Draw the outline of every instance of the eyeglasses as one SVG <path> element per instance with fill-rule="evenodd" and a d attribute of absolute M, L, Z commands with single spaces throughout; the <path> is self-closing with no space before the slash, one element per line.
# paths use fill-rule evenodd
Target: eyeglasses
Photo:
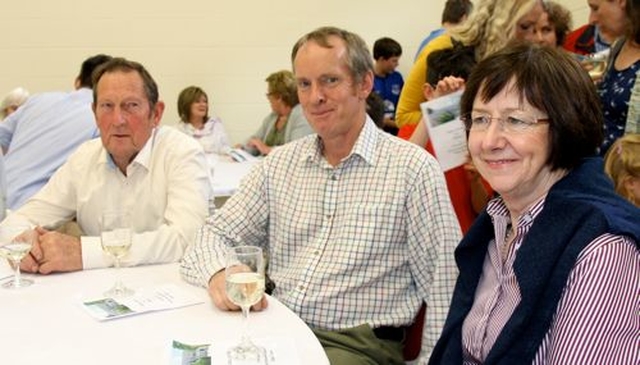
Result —
<path fill-rule="evenodd" d="M 467 131 L 473 131 L 482 132 L 487 131 L 493 120 L 499 121 L 501 130 L 507 133 L 514 134 L 526 132 L 534 128 L 539 124 L 548 123 L 550 119 L 548 118 L 539 118 L 524 116 L 519 116 L 493 117 L 485 115 L 474 115 L 469 114 L 461 116 L 461 119 L 464 123 Z"/>

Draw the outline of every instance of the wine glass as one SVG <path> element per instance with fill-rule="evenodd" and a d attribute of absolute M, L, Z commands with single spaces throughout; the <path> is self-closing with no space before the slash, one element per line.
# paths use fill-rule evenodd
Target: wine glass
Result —
<path fill-rule="evenodd" d="M 120 278 L 120 259 L 128 253 L 131 245 L 132 238 L 131 219 L 128 213 L 121 211 L 108 211 L 103 213 L 101 224 L 101 244 L 103 251 L 114 259 L 116 274 L 116 280 L 114 286 L 103 294 L 111 298 L 120 298 L 132 295 L 134 291 L 123 284 Z"/>
<path fill-rule="evenodd" d="M 226 282 L 226 291 L 227 295 L 232 302 L 241 307 L 243 315 L 243 327 L 241 343 L 228 351 L 228 355 L 231 360 L 249 361 L 254 363 L 263 362 L 265 355 L 264 349 L 255 345 L 250 339 L 248 333 L 248 319 L 250 307 L 260 301 L 264 295 L 265 283 L 265 267 L 263 254 L 261 248 L 252 246 L 237 246 L 229 249 L 227 253 L 225 274 Z"/>
<path fill-rule="evenodd" d="M 26 287 L 33 284 L 33 280 L 21 277 L 20 268 L 20 262 L 31 250 L 33 243 L 36 238 L 36 233 L 28 224 L 18 224 L 14 225 L 8 225 L 0 228 L 0 254 L 4 257 L 11 261 L 12 265 L 15 269 L 14 277 L 8 281 L 2 284 L 2 288 L 14 289 Z"/>

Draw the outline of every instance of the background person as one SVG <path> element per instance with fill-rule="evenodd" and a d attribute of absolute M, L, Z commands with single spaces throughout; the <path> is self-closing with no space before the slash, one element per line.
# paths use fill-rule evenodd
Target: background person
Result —
<path fill-rule="evenodd" d="M 461 108 L 469 131 L 468 146 L 473 163 L 482 176 L 500 196 L 492 200 L 456 249 L 455 256 L 460 271 L 445 328 L 430 360 L 430 364 L 636 364 L 638 360 L 638 294 L 640 287 L 640 210 L 616 194 L 596 153 L 602 137 L 602 116 L 592 81 L 570 55 L 555 48 L 524 44 L 502 50 L 479 62 L 469 78 L 461 101 Z"/>
<path fill-rule="evenodd" d="M 181 91 L 178 98 L 177 107 L 180 118 L 177 128 L 184 133 L 196 139 L 202 146 L 205 152 L 209 153 L 224 154 L 228 153 L 231 148 L 228 136 L 220 118 L 209 115 L 209 100 L 207 95 L 201 87 L 193 86 L 189 86 Z"/>
<path fill-rule="evenodd" d="M 242 244 L 260 246 L 269 254 L 268 274 L 275 283 L 273 295 L 308 323 L 319 338 L 332 364 L 404 364 L 402 355 L 403 327 L 411 324 L 424 302 L 427 312 L 422 344 L 423 355 L 427 358 L 449 306 L 449 296 L 456 274 L 452 267 L 452 251 L 461 236 L 438 163 L 424 150 L 381 131 L 366 114 L 366 99 L 373 87 L 372 57 L 365 42 L 357 35 L 341 29 L 328 27 L 317 29 L 302 37 L 293 47 L 292 62 L 304 113 L 317 134 L 299 139 L 276 150 L 255 167 L 237 192 L 210 218 L 201 230 L 194 246 L 181 262 L 182 273 L 187 281 L 207 287 L 215 305 L 224 310 L 239 310 L 225 295 L 224 248 Z M 265 308 L 264 298 L 254 309 Z"/>
<path fill-rule="evenodd" d="M 99 133 L 91 108 L 93 83 L 91 77 L 93 71 L 100 65 L 109 60 L 110 56 L 100 54 L 88 58 L 82 63 L 79 73 L 74 82 L 75 90 L 71 92 L 47 92 L 33 95 L 14 113 L 0 123 L 0 144 L 5 152 L 5 163 L 7 187 L 7 206 L 15 211 L 43 187 L 57 170 L 82 143 L 97 137 Z"/>
<path fill-rule="evenodd" d="M 4 119 L 11 114 L 16 111 L 18 107 L 22 105 L 26 101 L 29 96 L 29 92 L 25 89 L 21 87 L 17 87 L 8 93 L 2 101 L 0 105 L 0 121 Z"/>
<path fill-rule="evenodd" d="M 143 65 L 120 58 L 114 58 L 101 66 L 94 74 L 94 101 L 92 105 L 101 138 L 84 143 L 54 175 L 41 191 L 0 224 L 8 225 L 21 220 L 39 226 L 39 237 L 30 254 L 21 263 L 22 270 L 44 274 L 59 271 L 71 271 L 111 266 L 112 261 L 102 250 L 100 245 L 101 217 L 103 212 L 116 209 L 129 212 L 133 234 L 130 251 L 122 262 L 127 265 L 174 262 L 180 259 L 187 246 L 193 242 L 197 230 L 203 223 L 207 213 L 207 203 L 210 196 L 209 169 L 203 150 L 196 141 L 171 127 L 158 127 L 164 110 L 164 103 L 159 101 L 158 87 Z M 75 218 L 84 234 L 80 238 L 48 230 Z"/>
<path fill-rule="evenodd" d="M 640 208 L 640 134 L 627 134 L 618 139 L 610 148 L 605 157 L 605 172 L 613 181 L 615 189 L 618 193 L 636 206 Z"/>
<path fill-rule="evenodd" d="M 283 70 L 270 74 L 265 80 L 268 86 L 267 95 L 272 112 L 264 119 L 260 127 L 249 139 L 243 147 L 255 155 L 268 155 L 274 147 L 280 146 L 309 134 L 314 133 L 306 119 L 299 104 L 295 79 L 292 72 L 287 70 Z"/>
<path fill-rule="evenodd" d="M 509 41 L 514 39 L 535 40 L 535 26 L 543 10 L 542 0 L 480 0 L 475 4 L 474 9 L 468 20 L 432 41 L 425 47 L 411 69 L 407 77 L 398 103 L 396 115 L 396 123 L 399 128 L 398 136 L 406 139 L 410 137 L 422 117 L 420 104 L 425 101 L 422 91 L 422 87 L 425 81 L 427 70 L 425 66 L 428 55 L 437 50 L 453 47 L 452 39 L 459 42 L 464 46 L 474 48 L 476 60 L 480 60 L 505 46 Z"/>
<path fill-rule="evenodd" d="M 417 60 L 423 48 L 432 40 L 443 34 L 449 29 L 460 24 L 466 20 L 473 9 L 473 3 L 469 0 L 447 0 L 444 7 L 441 18 L 441 23 L 442 27 L 432 31 L 430 33 L 420 44 L 414 58 L 414 62 Z"/>
<path fill-rule="evenodd" d="M 562 47 L 569 32 L 572 28 L 572 16 L 570 11 L 559 3 L 549 0 L 543 2 L 544 11 L 536 23 L 536 32 L 538 36 L 537 43 L 554 47 Z"/>
<path fill-rule="evenodd" d="M 393 135 L 397 135 L 397 128 L 394 121 L 396 107 L 404 82 L 402 75 L 396 70 L 399 64 L 399 60 L 402 54 L 402 47 L 398 42 L 388 37 L 384 37 L 375 41 L 373 47 L 374 69 L 374 82 L 373 91 L 379 95 L 383 100 L 385 108 L 385 112 L 383 124 L 383 129 Z"/>
<path fill-rule="evenodd" d="M 598 25 L 603 28 L 607 27 L 613 29 L 619 26 L 623 27 L 625 33 L 612 46 L 606 69 L 598 86 L 598 91 L 603 108 L 604 118 L 604 140 L 600 149 L 600 154 L 604 156 L 614 141 L 626 133 L 640 133 L 640 81 L 638 77 L 640 70 L 640 0 L 617 0 L 605 5 L 614 8 L 605 14 L 622 12 L 623 19 L 613 15 L 598 17 Z M 593 7 L 591 13 L 596 13 Z M 605 10 L 599 9 L 597 11 L 603 12 Z M 600 4 L 603 9 L 605 4 Z"/>

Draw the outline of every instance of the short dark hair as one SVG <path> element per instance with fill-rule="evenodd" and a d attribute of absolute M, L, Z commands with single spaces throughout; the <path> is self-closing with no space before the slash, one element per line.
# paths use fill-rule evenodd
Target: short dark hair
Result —
<path fill-rule="evenodd" d="M 117 57 L 110 60 L 97 68 L 93 75 L 93 85 L 97 85 L 100 79 L 104 74 L 118 71 L 123 72 L 136 72 L 141 76 L 145 93 L 148 101 L 151 107 L 155 106 L 159 99 L 159 93 L 157 85 L 155 81 L 143 65 L 137 62 L 128 60 L 124 58 Z M 94 103 L 98 100 L 97 89 L 95 86 L 93 90 Z"/>
<path fill-rule="evenodd" d="M 80 73 L 77 77 L 80 87 L 91 88 L 93 87 L 93 82 L 92 75 L 95 70 L 101 65 L 112 59 L 112 57 L 104 54 L 100 54 L 87 58 L 81 65 Z"/>
<path fill-rule="evenodd" d="M 487 57 L 476 65 L 467 81 L 461 101 L 461 116 L 470 113 L 473 108 L 474 100 L 478 97 L 487 103 L 513 82 L 513 89 L 520 93 L 521 98 L 548 115 L 550 148 L 547 164 L 552 170 L 563 169 L 569 170 L 578 166 L 582 158 L 595 155 L 603 139 L 603 116 L 598 95 L 593 82 L 586 71 L 567 52 L 555 47 L 546 47 L 535 44 L 514 43 Z"/>
<path fill-rule="evenodd" d="M 432 86 L 435 87 L 442 78 L 449 76 L 454 76 L 462 78 L 466 80 L 469 76 L 473 68 L 476 64 L 475 53 L 474 47 L 464 46 L 459 42 L 454 41 L 454 47 L 443 49 L 432 52 L 427 58 L 426 63 L 427 71 L 426 82 Z"/>
<path fill-rule="evenodd" d="M 472 2 L 469 0 L 447 0 L 443 11 L 441 20 L 442 24 L 447 23 L 457 24 L 461 22 L 464 16 L 466 16 L 472 12 L 473 6 Z"/>
<path fill-rule="evenodd" d="M 402 54 L 402 47 L 398 42 L 393 39 L 387 37 L 383 37 L 375 41 L 373 47 L 373 57 L 376 61 L 380 58 L 387 59 L 394 57 L 400 57 Z"/>
<path fill-rule="evenodd" d="M 385 111 L 385 107 L 384 102 L 381 96 L 374 91 L 372 91 L 368 96 L 366 100 L 366 111 L 369 116 L 375 123 L 378 128 L 383 128 L 384 122 Z"/>
<path fill-rule="evenodd" d="M 177 103 L 178 113 L 182 122 L 189 124 L 191 116 L 191 105 L 195 102 L 199 100 L 202 95 L 206 98 L 209 103 L 208 96 L 205 91 L 201 88 L 197 86 L 189 86 L 181 91 L 179 95 Z M 205 122 L 209 119 L 208 110 L 205 116 L 203 122 Z"/>

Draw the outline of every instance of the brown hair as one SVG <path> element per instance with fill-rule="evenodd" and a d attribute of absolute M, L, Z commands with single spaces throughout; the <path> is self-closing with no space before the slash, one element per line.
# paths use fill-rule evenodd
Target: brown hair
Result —
<path fill-rule="evenodd" d="M 591 79 L 578 63 L 566 52 L 552 47 L 545 47 L 535 44 L 515 43 L 479 62 L 473 70 L 467 82 L 461 101 L 461 115 L 471 113 L 476 96 L 486 102 L 492 99 L 513 81 L 514 89 L 520 93 L 522 99 L 548 115 L 549 123 L 550 152 L 547 164 L 553 169 L 571 169 L 577 166 L 582 158 L 595 154 L 603 139 L 603 116 L 598 95 Z"/>
<path fill-rule="evenodd" d="M 191 116 L 191 105 L 195 102 L 202 96 L 206 98 L 208 103 L 208 97 L 204 90 L 199 87 L 195 86 L 189 86 L 180 92 L 177 103 L 177 110 L 182 122 L 189 124 Z M 209 119 L 208 110 L 207 111 L 207 115 L 205 115 L 203 122 L 205 122 Z"/>

